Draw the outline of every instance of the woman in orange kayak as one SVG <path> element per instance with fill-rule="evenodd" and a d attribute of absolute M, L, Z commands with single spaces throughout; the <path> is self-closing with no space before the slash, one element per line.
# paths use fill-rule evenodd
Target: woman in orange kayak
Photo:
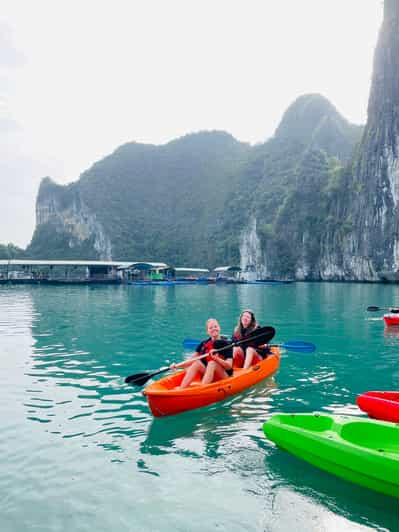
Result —
<path fill-rule="evenodd" d="M 201 342 L 196 348 L 195 352 L 190 359 L 178 364 L 173 364 L 169 367 L 172 369 L 188 367 L 180 386 L 183 389 L 188 387 L 198 374 L 202 375 L 202 379 L 201 384 L 205 385 L 218 380 L 226 378 L 232 374 L 233 358 L 233 354 L 232 349 L 227 349 L 220 353 L 214 353 L 215 348 L 220 348 L 224 345 L 228 345 L 228 341 L 224 340 L 220 335 L 221 331 L 220 325 L 216 319 L 211 318 L 206 321 L 206 328 L 209 338 Z M 209 355 L 199 360 L 197 359 L 207 353 Z"/>
<path fill-rule="evenodd" d="M 263 346 L 257 347 L 255 343 L 254 346 L 249 345 L 243 348 L 236 346 L 233 351 L 233 358 L 236 365 L 245 369 L 249 368 L 252 364 L 256 364 L 265 358 L 270 351 L 267 346 Z M 253 332 L 260 327 L 256 320 L 254 312 L 247 309 L 241 313 L 236 327 L 235 328 L 232 336 L 233 342 L 240 340 Z"/>

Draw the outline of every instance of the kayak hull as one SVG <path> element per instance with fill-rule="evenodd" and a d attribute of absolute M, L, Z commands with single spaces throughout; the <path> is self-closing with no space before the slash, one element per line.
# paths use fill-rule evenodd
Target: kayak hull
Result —
<path fill-rule="evenodd" d="M 247 369 L 235 368 L 231 377 L 202 386 L 198 377 L 188 388 L 180 390 L 176 388 L 181 382 L 185 373 L 184 371 L 176 372 L 153 383 L 146 387 L 143 393 L 147 398 L 151 412 L 156 417 L 174 415 L 184 411 L 200 408 L 226 399 L 254 385 L 275 373 L 279 366 L 280 356 L 278 347 L 272 347 L 272 353 L 265 359 Z"/>
<path fill-rule="evenodd" d="M 283 414 L 274 416 L 264 424 L 263 429 L 266 437 L 273 441 L 281 448 L 323 470 L 349 481 L 370 489 L 395 497 L 399 497 L 399 427 L 392 424 L 360 417 L 338 416 L 319 414 Z"/>
<path fill-rule="evenodd" d="M 397 423 L 399 423 L 399 392 L 387 391 L 370 391 L 357 396 L 357 403 L 360 409 L 368 414 L 372 418 Z"/>
<path fill-rule="evenodd" d="M 383 317 L 384 321 L 387 326 L 399 326 L 399 314 L 385 314 Z"/>

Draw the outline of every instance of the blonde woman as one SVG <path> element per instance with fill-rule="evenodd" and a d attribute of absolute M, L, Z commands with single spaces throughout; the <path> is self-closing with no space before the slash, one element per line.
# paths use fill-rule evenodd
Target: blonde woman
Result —
<path fill-rule="evenodd" d="M 215 353 L 215 349 L 228 345 L 229 342 L 221 337 L 221 329 L 217 319 L 211 318 L 206 321 L 206 330 L 209 337 L 198 345 L 195 351 L 190 359 L 181 363 L 170 365 L 171 369 L 188 367 L 180 386 L 181 389 L 187 388 L 198 375 L 202 376 L 201 384 L 205 385 L 228 377 L 232 374 L 233 360 L 233 349 L 227 349 L 219 353 Z M 204 358 L 199 359 L 197 358 L 207 354 Z"/>

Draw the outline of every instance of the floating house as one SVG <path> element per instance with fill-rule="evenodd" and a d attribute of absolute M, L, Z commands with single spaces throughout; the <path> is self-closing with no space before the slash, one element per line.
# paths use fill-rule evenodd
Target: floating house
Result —
<path fill-rule="evenodd" d="M 169 284 L 189 284 L 195 282 L 211 282 L 208 269 L 202 268 L 190 268 L 184 267 L 174 268 L 163 262 L 100 261 L 68 260 L 53 260 L 8 259 L 0 261 L 0 283 L 24 284 L 90 284 L 94 283 L 107 284 L 129 283 L 134 284 Z"/>
<path fill-rule="evenodd" d="M 216 276 L 216 282 L 220 282 L 235 283 L 240 282 L 239 274 L 243 270 L 238 266 L 222 266 L 216 268 L 213 270 Z"/>
<path fill-rule="evenodd" d="M 173 268 L 174 276 L 175 280 L 199 281 L 199 280 L 208 281 L 208 276 L 210 272 L 208 269 L 202 268 L 194 268 L 179 267 Z"/>
<path fill-rule="evenodd" d="M 101 283 L 114 284 L 119 283 L 123 280 L 119 269 L 125 262 L 103 261 L 58 260 L 41 260 L 15 259 L 13 260 L 0 260 L 0 282 L 18 283 L 68 284 L 78 284 Z"/>
<path fill-rule="evenodd" d="M 171 268 L 167 264 L 159 262 L 131 262 L 120 266 L 119 270 L 121 271 L 123 280 L 127 282 L 144 281 L 162 281 L 170 277 L 171 273 Z"/>

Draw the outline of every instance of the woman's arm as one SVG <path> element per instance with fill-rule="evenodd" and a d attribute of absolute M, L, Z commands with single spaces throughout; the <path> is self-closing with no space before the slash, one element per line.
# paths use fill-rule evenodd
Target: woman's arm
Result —
<path fill-rule="evenodd" d="M 191 365 L 196 359 L 201 358 L 202 358 L 200 354 L 201 353 L 196 352 L 194 353 L 193 353 L 189 359 L 179 363 L 172 363 L 170 366 L 171 369 L 179 369 L 187 367 Z"/>
<path fill-rule="evenodd" d="M 218 356 L 218 353 L 213 352 L 213 349 L 209 354 L 212 359 L 213 360 L 219 364 L 224 370 L 232 369 L 233 364 L 233 360 L 232 358 L 224 359 L 222 357 Z"/>

